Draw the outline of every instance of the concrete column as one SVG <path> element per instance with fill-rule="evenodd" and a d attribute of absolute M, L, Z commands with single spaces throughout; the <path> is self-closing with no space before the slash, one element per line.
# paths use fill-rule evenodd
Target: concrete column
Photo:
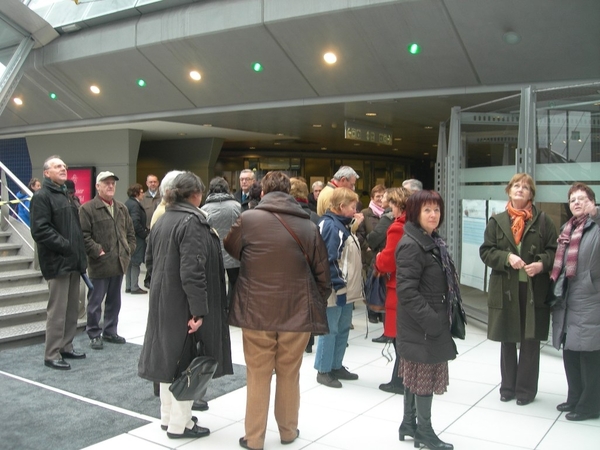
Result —
<path fill-rule="evenodd" d="M 137 168 L 137 180 L 145 186 L 146 176 L 151 173 L 156 175 L 160 179 L 168 172 L 172 170 L 185 170 L 190 171 L 198 175 L 206 186 L 214 175 L 214 168 L 220 152 L 224 139 L 216 138 L 203 138 L 199 139 L 188 139 L 144 142 L 141 146 Z"/>
<path fill-rule="evenodd" d="M 32 136 L 26 138 L 28 148 L 32 165 L 32 176 L 41 178 L 43 163 L 49 156 L 58 155 L 69 167 L 84 166 L 94 166 L 97 174 L 102 171 L 111 170 L 118 178 L 116 196 L 117 200 L 124 202 L 127 198 L 127 188 L 136 182 L 136 167 L 142 131 L 138 130 L 122 129 L 124 130 L 101 131 L 55 134 Z"/>

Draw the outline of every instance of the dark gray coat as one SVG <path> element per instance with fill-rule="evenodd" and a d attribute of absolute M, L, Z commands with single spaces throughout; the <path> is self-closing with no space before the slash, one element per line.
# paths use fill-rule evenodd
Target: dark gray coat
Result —
<path fill-rule="evenodd" d="M 83 233 L 86 253 L 88 258 L 88 270 L 90 278 L 106 278 L 125 274 L 136 245 L 135 233 L 132 220 L 126 207 L 123 203 L 113 200 L 114 212 L 114 218 L 110 213 L 102 200 L 98 196 L 81 206 L 79 212 L 81 227 Z M 104 255 L 100 256 L 102 250 Z"/>
<path fill-rule="evenodd" d="M 576 276 L 569 280 L 565 298 L 554 305 L 553 312 L 553 344 L 558 350 L 562 344 L 565 350 L 580 351 L 595 351 L 600 350 L 600 213 L 587 220 L 578 253 Z"/>
<path fill-rule="evenodd" d="M 519 342 L 521 334 L 519 299 L 519 272 L 507 264 L 508 253 L 512 253 L 520 256 L 526 264 L 540 261 L 543 265 L 543 271 L 532 278 L 528 278 L 528 291 L 525 331 L 526 339 L 546 340 L 548 338 L 550 310 L 545 303 L 550 283 L 549 276 L 553 264 L 557 238 L 556 228 L 550 218 L 546 214 L 542 214 L 534 207 L 532 219 L 527 223 L 521 242 L 521 252 L 517 247 L 511 229 L 511 221 L 507 212 L 503 212 L 490 218 L 485 230 L 484 241 L 480 248 L 480 256 L 483 262 L 492 269 L 490 277 L 488 293 L 488 338 L 493 341 L 506 342 Z"/>
<path fill-rule="evenodd" d="M 446 296 L 448 287 L 442 266 L 439 250 L 431 236 L 411 222 L 407 222 L 404 227 L 404 233 L 396 249 L 396 289 L 398 301 L 397 316 L 397 343 L 399 355 L 408 361 L 432 364 L 446 362 L 455 358 L 457 349 L 450 333 Z"/>
<path fill-rule="evenodd" d="M 192 316 L 203 316 L 204 320 L 196 335 L 204 342 L 205 353 L 216 358 L 219 364 L 215 377 L 233 373 L 229 329 L 227 325 L 225 283 L 224 272 L 219 239 L 199 210 L 189 203 L 183 202 L 167 206 L 166 212 L 151 230 L 146 256 L 146 265 L 151 277 L 148 323 L 138 367 L 139 376 L 152 381 L 168 383 L 173 382 L 178 372 L 178 361 L 182 354 L 188 330 L 187 323 Z M 179 369 L 184 371 L 191 359 L 190 352 L 185 352 Z"/>

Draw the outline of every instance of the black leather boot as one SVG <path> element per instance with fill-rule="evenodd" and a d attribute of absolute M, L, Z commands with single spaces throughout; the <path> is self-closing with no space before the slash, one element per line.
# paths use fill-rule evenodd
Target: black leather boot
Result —
<path fill-rule="evenodd" d="M 446 443 L 440 440 L 433 430 L 431 423 L 431 409 L 433 396 L 419 396 L 415 395 L 415 399 L 417 414 L 417 426 L 414 438 L 414 447 L 419 448 L 421 444 L 430 449 L 454 450 L 453 444 Z"/>
<path fill-rule="evenodd" d="M 415 396 L 405 386 L 404 391 L 404 411 L 403 420 L 399 428 L 399 440 L 404 442 L 405 436 L 409 436 L 414 438 L 417 426 L 416 415 L 415 400 Z"/>
<path fill-rule="evenodd" d="M 393 369 L 391 381 L 388 383 L 379 385 L 379 389 L 386 392 L 398 394 L 403 395 L 404 391 L 403 379 L 398 375 L 399 365 L 399 359 L 397 355 L 396 357 Z"/>

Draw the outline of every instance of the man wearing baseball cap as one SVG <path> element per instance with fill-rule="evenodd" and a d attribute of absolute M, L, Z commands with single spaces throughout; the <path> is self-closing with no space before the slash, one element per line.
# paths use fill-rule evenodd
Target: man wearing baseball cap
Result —
<path fill-rule="evenodd" d="M 121 305 L 121 287 L 123 276 L 127 268 L 136 245 L 135 232 L 131 218 L 125 205 L 114 199 L 117 177 L 113 172 L 103 171 L 98 174 L 96 180 L 97 195 L 90 201 L 81 206 L 80 219 L 88 262 L 88 273 L 94 287 L 88 294 L 87 319 L 86 331 L 90 339 L 90 347 L 95 350 L 102 350 L 104 341 L 117 344 L 125 344 L 125 339 L 117 334 L 118 317 Z M 103 327 L 99 326 L 102 313 L 101 305 L 106 296 Z"/>

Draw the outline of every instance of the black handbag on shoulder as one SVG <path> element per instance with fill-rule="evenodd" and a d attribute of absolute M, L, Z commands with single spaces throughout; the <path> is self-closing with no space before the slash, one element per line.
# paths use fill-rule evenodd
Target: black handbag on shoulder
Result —
<path fill-rule="evenodd" d="M 466 315 L 462 305 L 462 301 L 458 300 L 455 300 L 452 307 L 452 322 L 450 331 L 452 336 L 456 338 L 464 340 L 466 336 Z"/>
<path fill-rule="evenodd" d="M 189 365 L 169 387 L 169 389 L 177 401 L 187 401 L 200 400 L 205 396 L 209 382 L 212 378 L 218 366 L 218 362 L 214 357 L 208 356 L 196 356 Z M 201 346 L 199 342 L 195 347 L 197 353 Z M 185 352 L 187 340 L 189 336 L 189 333 L 184 344 L 184 352 Z M 177 373 L 181 369 L 178 366 Z"/>

